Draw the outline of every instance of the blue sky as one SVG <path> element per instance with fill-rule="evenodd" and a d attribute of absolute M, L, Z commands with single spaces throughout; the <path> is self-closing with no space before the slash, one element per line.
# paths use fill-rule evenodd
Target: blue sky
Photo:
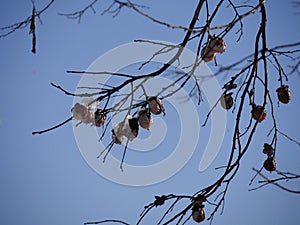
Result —
<path fill-rule="evenodd" d="M 73 102 L 72 97 L 67 96 L 50 86 L 50 82 L 61 85 L 68 90 L 74 92 L 81 76 L 65 74 L 65 70 L 85 70 L 98 57 L 113 48 L 137 39 L 151 39 L 179 43 L 184 34 L 181 30 L 171 30 L 156 24 L 126 9 L 118 17 L 113 18 L 109 15 L 99 15 L 105 6 L 109 5 L 109 1 L 96 5 L 97 14 L 88 11 L 79 24 L 75 21 L 57 15 L 58 12 L 73 12 L 85 6 L 89 1 L 71 3 L 58 1 L 41 17 L 43 24 L 37 24 L 37 55 L 31 54 L 31 37 L 28 29 L 22 29 L 5 38 L 0 39 L 1 97 L 0 123 L 1 151 L 0 177 L 1 181 L 0 192 L 0 216 L 2 224 L 11 225 L 22 224 L 29 225 L 55 225 L 82 224 L 86 221 L 90 221 L 114 218 L 134 223 L 137 219 L 143 207 L 152 201 L 155 195 L 172 193 L 179 194 L 192 194 L 216 179 L 218 174 L 213 168 L 223 165 L 227 158 L 234 118 L 228 114 L 226 139 L 217 158 L 207 170 L 201 173 L 197 169 L 209 128 L 203 129 L 197 146 L 197 150 L 187 165 L 174 176 L 161 183 L 144 187 L 128 187 L 111 182 L 94 172 L 84 160 L 76 144 L 71 123 L 47 134 L 32 136 L 31 132 L 49 127 L 68 118 Z M 300 223 L 300 216 L 298 212 L 300 200 L 298 195 L 284 192 L 275 187 L 271 186 L 252 192 L 248 191 L 248 184 L 253 175 L 252 167 L 259 168 L 265 157 L 261 152 L 262 144 L 268 141 L 265 137 L 271 125 L 271 121 L 266 121 L 260 127 L 251 146 L 242 162 L 241 168 L 236 178 L 232 183 L 226 199 L 224 215 L 215 217 L 214 224 L 260 224 L 269 223 L 275 225 L 285 224 L 296 225 Z M 296 8 L 288 1 L 267 1 L 268 26 L 268 45 L 273 46 L 299 41 L 300 35 L 298 25 L 300 8 Z M 300 76 L 294 75 L 289 78 L 288 84 L 292 91 L 292 103 L 276 108 L 279 128 L 300 141 L 299 129 L 300 89 Z M 155 17 L 173 24 L 188 25 L 197 1 L 157 1 L 145 2 L 150 8 L 149 12 Z M 227 51 L 217 60 L 224 65 L 249 52 L 253 47 L 253 37 L 258 28 L 255 17 L 245 20 L 245 35 L 238 45 L 234 34 L 227 38 Z M 22 20 L 31 13 L 31 1 L 11 1 L 1 1 L 0 14 L 0 27 Z M 278 146 L 277 158 L 280 171 L 299 171 L 299 147 L 280 136 Z M 208 106 L 204 103 L 199 110 L 200 121 L 204 121 Z M 149 225 L 161 210 L 155 209 L 144 223 Z M 270 82 L 274 92 L 278 85 L 276 73 Z M 43 7 L 46 2 L 36 1 L 37 8 Z M 172 123 L 172 114 L 165 118 L 168 123 Z M 130 154 L 136 157 L 132 151 L 125 156 L 130 160 Z M 171 131 L 168 135 L 173 136 L 179 135 Z M 297 188 L 296 184 L 291 183 L 290 187 Z M 218 78 L 220 82 L 224 82 L 224 78 Z M 195 224 L 191 220 L 187 224 Z M 217 19 L 222 23 L 222 17 Z M 143 153 L 138 156 L 143 159 Z M 212 62 L 209 67 L 214 67 Z"/>

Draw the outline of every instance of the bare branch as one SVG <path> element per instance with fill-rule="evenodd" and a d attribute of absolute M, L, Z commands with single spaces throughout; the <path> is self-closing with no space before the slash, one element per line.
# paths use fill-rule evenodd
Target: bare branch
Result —
<path fill-rule="evenodd" d="M 63 122 L 55 126 L 44 130 L 32 132 L 32 135 L 45 133 L 58 128 L 64 125 L 73 119 L 72 118 L 71 116 L 70 118 L 69 118 Z"/>
<path fill-rule="evenodd" d="M 130 224 L 120 220 L 115 220 L 111 219 L 113 220 L 104 220 L 96 222 L 85 222 L 84 225 L 95 224 L 112 223 L 115 223 L 127 225 L 131 225 Z"/>
<path fill-rule="evenodd" d="M 284 177 L 271 180 L 266 177 L 266 176 L 262 174 L 262 172 L 254 168 L 253 169 L 254 171 L 263 178 L 264 178 L 264 181 L 262 181 L 258 182 L 263 184 L 255 188 L 250 189 L 249 191 L 251 191 L 259 189 L 269 184 L 272 184 L 283 190 L 291 193 L 300 194 L 300 191 L 296 190 L 293 190 L 285 187 L 277 183 L 279 181 L 286 180 L 284 181 L 295 179 L 300 179 L 300 175 L 292 176 L 289 177 L 287 176 Z"/>
<path fill-rule="evenodd" d="M 1 31 L 5 31 L 4 32 L 3 34 L 0 34 L 0 38 L 6 37 L 7 36 L 11 34 L 20 29 L 22 29 L 26 27 L 31 24 L 32 19 L 33 17 L 37 17 L 40 18 L 40 17 L 55 1 L 56 0 L 51 0 L 44 8 L 39 11 L 35 10 L 34 9 L 34 14 L 29 16 L 25 19 L 22 21 L 15 23 L 14 24 L 3 27 L 0 28 Z"/>

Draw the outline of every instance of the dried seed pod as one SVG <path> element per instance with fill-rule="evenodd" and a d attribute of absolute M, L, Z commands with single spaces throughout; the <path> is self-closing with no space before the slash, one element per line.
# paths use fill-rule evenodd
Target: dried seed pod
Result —
<path fill-rule="evenodd" d="M 94 114 L 92 110 L 85 106 L 79 103 L 76 103 L 73 108 L 72 110 L 73 116 L 73 118 L 82 121 L 84 123 L 92 123 L 94 120 Z"/>
<path fill-rule="evenodd" d="M 159 206 L 163 205 L 167 199 L 167 196 L 163 195 L 161 196 L 155 196 L 155 199 L 154 204 L 156 207 Z"/>
<path fill-rule="evenodd" d="M 258 121 L 258 122 L 262 122 L 266 117 L 267 114 L 266 111 L 263 106 L 257 105 L 253 105 L 252 108 L 251 115 L 252 113 L 252 118 Z"/>
<path fill-rule="evenodd" d="M 94 125 L 98 127 L 102 126 L 105 123 L 106 119 L 106 112 L 100 109 L 97 109 L 94 114 Z"/>
<path fill-rule="evenodd" d="M 73 116 L 74 119 L 82 121 L 86 116 L 88 113 L 88 108 L 85 106 L 79 103 L 76 103 L 73 108 L 72 110 Z"/>
<path fill-rule="evenodd" d="M 237 86 L 237 84 L 233 83 L 228 83 L 230 84 L 225 84 L 224 87 L 227 91 L 230 90 L 235 89 Z"/>
<path fill-rule="evenodd" d="M 117 143 L 120 142 L 122 142 L 124 138 L 124 136 L 128 138 L 128 140 L 132 141 L 133 139 L 137 137 L 138 133 L 139 126 L 138 125 L 138 119 L 136 118 L 132 118 L 132 116 L 128 115 L 125 120 L 119 123 L 114 125 L 113 132 L 113 141 Z"/>
<path fill-rule="evenodd" d="M 226 45 L 225 41 L 221 38 L 214 37 L 216 38 L 212 38 L 214 39 L 210 41 L 209 46 L 214 52 L 221 53 L 222 55 L 223 51 L 224 53 L 226 49 Z"/>
<path fill-rule="evenodd" d="M 264 162 L 263 166 L 267 171 L 272 172 L 272 171 L 276 170 L 277 166 L 276 160 L 275 157 L 268 157 Z"/>
<path fill-rule="evenodd" d="M 164 109 L 162 101 L 157 97 L 153 96 L 155 97 L 147 97 L 147 102 L 151 113 L 155 114 L 156 115 L 161 114 L 159 113 L 164 112 Z"/>
<path fill-rule="evenodd" d="M 264 143 L 263 153 L 269 155 L 267 156 L 272 156 L 274 152 L 274 150 L 272 146 L 267 143 Z"/>
<path fill-rule="evenodd" d="M 202 58 L 204 62 L 208 62 L 213 60 L 216 56 L 216 52 L 210 47 L 206 45 L 206 46 L 203 47 L 201 51 L 201 58 Z"/>
<path fill-rule="evenodd" d="M 126 138 L 131 139 L 136 138 L 138 135 L 139 128 L 138 119 L 136 118 L 130 118 L 132 119 L 128 119 L 130 130 L 131 128 L 131 134 Z"/>
<path fill-rule="evenodd" d="M 202 222 L 205 218 L 205 214 L 204 205 L 199 205 L 197 204 L 193 206 L 192 211 L 192 217 L 194 221 L 198 223 Z"/>
<path fill-rule="evenodd" d="M 153 121 L 153 119 L 148 109 L 141 109 L 143 110 L 139 110 L 138 115 L 139 115 L 138 118 L 139 125 L 143 128 L 149 130 L 151 128 Z"/>
<path fill-rule="evenodd" d="M 112 138 L 113 142 L 117 144 L 121 144 L 124 139 L 124 129 L 125 121 L 122 121 L 122 122 L 115 124 L 113 129 L 112 130 Z M 127 124 L 128 126 L 128 121 Z"/>
<path fill-rule="evenodd" d="M 222 96 L 221 100 L 221 104 L 223 108 L 228 110 L 229 109 L 233 106 L 234 102 L 234 100 L 232 96 L 232 93 L 228 93 L 230 94 L 226 94 Z"/>
<path fill-rule="evenodd" d="M 279 101 L 285 104 L 289 103 L 291 99 L 291 95 L 290 90 L 288 86 L 289 85 L 283 85 L 276 90 Z"/>

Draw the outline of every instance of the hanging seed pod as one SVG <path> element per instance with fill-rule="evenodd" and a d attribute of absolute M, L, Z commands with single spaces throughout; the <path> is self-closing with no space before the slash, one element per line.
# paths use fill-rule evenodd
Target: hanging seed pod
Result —
<path fill-rule="evenodd" d="M 88 111 L 87 107 L 79 103 L 76 103 L 73 108 L 72 110 L 73 116 L 74 119 L 82 121 L 86 116 L 88 112 Z"/>
<path fill-rule="evenodd" d="M 267 156 L 272 156 L 274 154 L 274 150 L 272 146 L 266 143 L 264 143 L 263 153 L 269 155 Z"/>
<path fill-rule="evenodd" d="M 257 105 L 254 104 L 252 107 L 252 112 L 251 110 L 252 116 L 252 118 L 258 121 L 258 122 L 262 122 L 266 117 L 267 114 L 266 111 L 263 106 Z"/>
<path fill-rule="evenodd" d="M 214 39 L 210 41 L 209 46 L 209 47 L 215 52 L 223 54 L 221 53 L 225 52 L 226 48 L 226 44 L 224 40 L 221 38 L 217 38 L 218 37 L 214 38 Z"/>
<path fill-rule="evenodd" d="M 278 98 L 280 102 L 285 104 L 289 103 L 291 99 L 291 95 L 290 90 L 288 86 L 289 85 L 283 85 L 276 90 Z"/>
<path fill-rule="evenodd" d="M 198 223 L 202 222 L 205 218 L 205 216 L 204 205 L 199 205 L 197 204 L 193 206 L 192 211 L 192 217 L 194 221 Z"/>
<path fill-rule="evenodd" d="M 227 93 L 229 94 L 224 94 L 221 98 L 221 104 L 223 108 L 228 110 L 229 109 L 233 106 L 234 102 L 234 100 L 232 96 L 232 93 Z"/>
<path fill-rule="evenodd" d="M 79 103 L 76 103 L 73 108 L 72 110 L 73 116 L 73 118 L 82 121 L 84 123 L 92 123 L 94 120 L 94 114 L 92 110 L 83 105 Z"/>
<path fill-rule="evenodd" d="M 212 50 L 212 48 L 206 45 L 206 46 L 203 47 L 201 51 L 201 58 L 202 58 L 204 62 L 208 62 L 213 60 L 216 56 L 216 52 Z"/>
<path fill-rule="evenodd" d="M 161 114 L 159 113 L 164 112 L 164 109 L 162 101 L 157 97 L 153 96 L 155 97 L 147 97 L 147 102 L 151 113 L 155 114 L 156 115 Z"/>
<path fill-rule="evenodd" d="M 277 165 L 275 157 L 268 157 L 264 162 L 263 166 L 267 171 L 271 172 L 275 170 L 276 170 Z"/>
<path fill-rule="evenodd" d="M 138 116 L 139 114 L 138 119 L 139 125 L 143 128 L 149 130 L 151 128 L 153 121 L 153 119 L 148 109 L 141 109 L 140 111 L 139 109 Z"/>
<path fill-rule="evenodd" d="M 132 139 L 137 137 L 138 135 L 139 128 L 138 119 L 136 118 L 130 118 L 132 119 L 128 119 L 130 130 L 131 128 L 131 134 L 128 136 L 131 136 L 126 138 L 131 139 Z"/>
<path fill-rule="evenodd" d="M 122 142 L 124 138 L 124 136 L 126 137 L 131 141 L 138 136 L 139 125 L 138 124 L 138 119 L 136 118 L 132 118 L 132 116 L 128 115 L 125 120 L 119 123 L 114 125 L 113 134 L 113 138 L 114 142 L 119 143 L 117 142 Z"/>
<path fill-rule="evenodd" d="M 123 120 L 122 122 L 115 124 L 113 129 L 112 132 L 112 138 L 113 142 L 117 144 L 121 144 L 124 139 L 124 126 L 125 122 Z"/>
<path fill-rule="evenodd" d="M 227 91 L 230 90 L 235 89 L 237 86 L 237 84 L 233 83 L 228 83 L 230 84 L 225 84 L 224 87 Z"/>
<path fill-rule="evenodd" d="M 98 127 L 102 126 L 105 123 L 106 119 L 106 112 L 100 109 L 97 109 L 94 114 L 94 125 Z"/>

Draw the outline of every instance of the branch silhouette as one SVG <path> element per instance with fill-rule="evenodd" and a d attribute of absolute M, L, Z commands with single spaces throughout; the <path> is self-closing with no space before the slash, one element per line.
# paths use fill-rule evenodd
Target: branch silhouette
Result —
<path fill-rule="evenodd" d="M 214 62 L 215 77 L 223 77 L 223 92 L 207 113 L 202 125 L 207 126 L 212 113 L 220 105 L 234 116 L 231 143 L 229 147 L 228 159 L 225 164 L 217 168 L 223 172 L 213 181 L 191 194 L 176 195 L 172 193 L 154 197 L 149 204 L 144 207 L 135 224 L 141 224 L 152 210 L 159 208 L 161 214 L 153 224 L 183 224 L 192 219 L 196 222 L 202 222 L 207 214 L 207 219 L 211 224 L 218 212 L 223 213 L 228 192 L 253 141 L 257 132 L 264 120 L 270 120 L 272 129 L 262 139 L 271 138 L 270 142 L 264 142 L 262 153 L 267 156 L 260 169 L 252 168 L 256 173 L 250 182 L 250 186 L 258 176 L 262 178 L 258 186 L 249 190 L 253 191 L 272 184 L 284 191 L 300 195 L 300 190 L 293 190 L 279 183 L 283 181 L 299 181 L 300 176 L 296 173 L 286 172 L 280 172 L 277 168 L 277 152 L 279 151 L 277 143 L 282 137 L 300 147 L 300 142 L 286 133 L 281 131 L 277 118 L 278 112 L 282 113 L 276 105 L 276 101 L 272 93 L 277 97 L 277 105 L 288 104 L 291 99 L 291 91 L 288 86 L 289 76 L 296 74 L 300 75 L 299 69 L 300 65 L 300 42 L 282 44 L 269 48 L 268 41 L 266 0 L 257 0 L 256 3 L 237 5 L 231 0 L 219 0 L 214 6 L 209 0 L 198 0 L 188 25 L 175 25 L 158 19 L 146 12 L 147 6 L 134 3 L 130 0 L 112 0 L 110 4 L 100 14 L 110 14 L 114 17 L 118 16 L 124 8 L 131 10 L 156 24 L 172 29 L 178 29 L 183 31 L 184 35 L 179 43 L 172 45 L 162 42 L 147 40 L 135 40 L 135 42 L 158 46 L 161 48 L 152 54 L 147 60 L 140 63 L 136 74 L 131 74 L 108 71 L 67 70 L 67 74 L 87 76 L 103 76 L 110 75 L 116 79 L 115 84 L 91 87 L 80 87 L 80 92 L 73 93 L 52 82 L 51 86 L 68 96 L 79 97 L 88 102 L 77 102 L 71 110 L 71 115 L 64 121 L 47 129 L 33 132 L 31 134 L 42 134 L 59 128 L 73 120 L 78 121 L 77 127 L 86 124 L 103 128 L 100 136 L 100 140 L 107 135 L 111 135 L 111 141 L 97 158 L 103 157 L 103 163 L 114 146 L 120 144 L 126 137 L 126 144 L 123 151 L 120 167 L 122 172 L 128 143 L 138 137 L 139 127 L 150 129 L 152 122 L 152 115 L 164 115 L 167 110 L 164 106 L 164 101 L 182 89 L 190 86 L 189 95 L 196 98 L 199 105 L 201 101 L 202 81 L 195 73 L 200 64 Z M 229 34 L 235 34 L 237 44 L 245 34 L 245 19 L 255 15 L 258 21 L 256 31 L 253 35 L 253 50 L 242 55 L 235 61 L 231 61 L 228 65 L 223 65 L 219 57 L 223 52 L 227 51 L 226 39 L 230 38 Z M 33 36 L 31 51 L 35 52 L 36 38 L 35 19 L 40 17 L 55 1 L 51 0 L 41 11 L 33 8 L 32 15 L 20 22 L 1 28 L 2 33 L 0 37 L 5 37 L 20 29 L 26 28 L 30 23 L 30 31 Z M 164 76 L 167 72 L 171 72 L 174 76 L 171 84 L 162 88 L 156 95 L 149 96 L 144 84 L 149 80 Z M 81 20 L 88 10 L 96 13 L 98 0 L 94 0 L 77 12 L 60 14 L 68 18 Z M 142 72 L 145 67 L 155 61 L 156 57 L 167 53 L 173 53 L 171 58 L 150 72 Z M 187 65 L 182 65 L 181 58 L 184 48 L 194 45 L 195 58 Z M 232 13 L 232 18 L 225 18 L 222 24 L 217 23 L 217 17 L 223 14 L 224 7 Z M 121 220 L 112 220 L 88 222 L 83 224 L 102 224 L 106 223 L 129 224 Z M 124 119 L 112 127 L 111 122 L 120 112 L 126 112 Z M 278 87 L 274 90 L 269 69 L 275 70 Z M 263 174 L 263 170 L 275 173 L 280 177 L 272 179 Z M 212 206 L 211 212 L 206 212 L 205 204 Z M 129 93 L 119 94 L 126 88 L 130 88 Z M 115 97 L 119 97 L 118 101 L 113 104 Z M 210 79 L 209 75 L 200 78 Z M 143 95 L 136 96 L 139 90 Z M 189 72 L 181 72 L 186 68 Z"/>

